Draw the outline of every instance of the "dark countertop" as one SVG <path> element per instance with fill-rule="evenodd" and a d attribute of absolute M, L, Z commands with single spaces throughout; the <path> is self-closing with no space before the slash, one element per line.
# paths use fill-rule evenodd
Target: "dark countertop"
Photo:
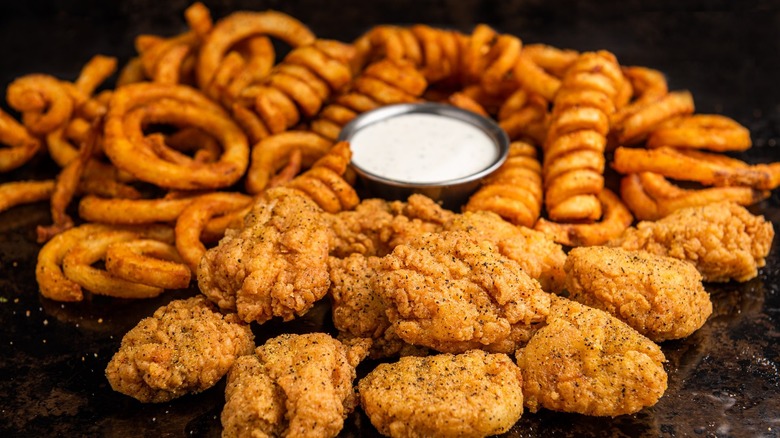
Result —
<path fill-rule="evenodd" d="M 753 162 L 780 161 L 780 1 L 628 1 L 622 2 L 558 0 L 500 1 L 391 0 L 330 2 L 321 0 L 255 1 L 206 1 L 216 19 L 238 9 L 274 9 L 290 13 L 311 27 L 319 37 L 350 40 L 377 23 L 422 23 L 468 30 L 481 21 L 518 36 L 526 43 L 540 42 L 563 48 L 613 51 L 622 65 L 644 65 L 666 72 L 671 89 L 688 89 L 693 93 L 698 113 L 723 113 L 750 127 L 755 147 L 742 157 Z M 0 214 L 0 395 L 0 436 L 219 436 L 224 385 L 168 403 L 145 405 L 111 390 L 102 374 L 124 333 L 166 301 L 194 293 L 186 290 L 147 301 L 126 301 L 96 297 L 74 305 L 52 302 L 39 297 L 33 273 L 36 259 L 35 226 L 50 220 L 46 203 L 17 208 Z M 743 284 L 706 285 L 714 303 L 714 314 L 702 329 L 686 339 L 661 345 L 668 359 L 669 389 L 658 404 L 636 414 L 609 419 L 549 412 L 527 413 L 506 436 L 735 436 L 780 436 L 780 239 L 775 239 L 773 250 L 758 278 Z M 102 53 L 126 60 L 133 52 L 133 37 L 139 33 L 174 34 L 183 29 L 184 1 L 125 0 L 110 2 L 97 0 L 33 1 L 0 3 L 0 84 L 4 88 L 14 77 L 40 71 L 73 80 L 82 66 L 93 54 Z M 327 326 L 327 308 L 319 306 L 304 318 L 283 327 L 286 331 L 305 332 Z M 367 418 L 358 411 L 348 418 L 342 436 L 376 436 Z M 3 176 L 0 180 L 41 177 L 55 170 L 43 159 Z M 780 230 L 780 191 L 776 190 L 772 197 L 751 209 L 771 220 Z M 272 323 L 255 328 L 259 341 L 280 331 L 281 324 Z"/>

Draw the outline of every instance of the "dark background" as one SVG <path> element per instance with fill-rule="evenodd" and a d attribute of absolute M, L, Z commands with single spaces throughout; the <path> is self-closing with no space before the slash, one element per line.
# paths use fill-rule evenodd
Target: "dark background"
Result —
<path fill-rule="evenodd" d="M 443 1 L 360 1 L 205 1 L 215 20 L 233 11 L 274 9 L 294 15 L 321 37 L 350 41 L 377 23 L 424 23 L 467 31 L 482 21 L 502 32 L 515 34 L 524 41 L 580 50 L 605 49 L 615 53 L 622 65 L 645 65 L 665 72 L 671 89 L 690 89 L 699 113 L 723 113 L 750 127 L 755 147 L 741 157 L 753 162 L 780 161 L 780 1 L 542 1 Z M 39 248 L 34 239 L 35 225 L 51 220 L 45 203 L 0 213 L 0 377 L 0 436 L 218 436 L 224 385 L 168 403 L 145 406 L 110 389 L 102 372 L 126 331 L 166 301 L 193 293 L 184 290 L 149 301 L 128 301 L 94 298 L 78 304 L 59 304 L 39 297 L 34 279 L 35 256 Z M 767 266 L 758 278 L 744 284 L 707 285 L 716 309 L 704 327 L 687 339 L 663 344 L 668 361 L 669 389 L 657 405 L 634 415 L 606 419 L 548 412 L 526 414 L 507 436 L 779 436 L 780 426 L 780 246 L 776 241 Z M 142 32 L 170 36 L 185 29 L 182 12 L 189 2 L 174 0 L 71 1 L 0 1 L 0 84 L 3 90 L 14 77 L 40 71 L 65 79 L 74 79 L 82 65 L 94 54 L 113 55 L 124 61 L 134 54 L 133 38 Z M 283 329 L 303 332 L 327 326 L 327 308 L 321 305 L 304 318 Z M 0 176 L 0 180 L 51 176 L 52 167 L 39 159 L 14 172 Z M 376 436 L 367 418 L 358 411 L 347 419 L 343 436 Z M 780 225 L 780 199 L 777 189 L 770 199 L 751 209 Z M 279 323 L 257 327 L 258 342 L 282 329 Z"/>

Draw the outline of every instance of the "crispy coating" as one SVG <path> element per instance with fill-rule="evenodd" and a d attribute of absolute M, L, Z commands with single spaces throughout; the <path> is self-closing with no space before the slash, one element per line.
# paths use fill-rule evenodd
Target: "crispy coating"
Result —
<path fill-rule="evenodd" d="M 372 285 L 388 307 L 386 313 L 399 337 L 408 343 L 427 347 L 443 352 L 458 353 L 477 347 L 493 352 L 511 352 L 530 338 L 538 323 L 543 322 L 548 312 L 550 296 L 542 290 L 538 282 L 527 275 L 517 262 L 503 256 L 486 240 L 480 241 L 462 230 L 423 234 L 408 245 L 398 245 L 391 254 L 382 258 Z"/>
<path fill-rule="evenodd" d="M 441 354 L 424 357 L 405 357 L 394 363 L 381 364 L 360 381 L 358 387 L 362 406 L 374 426 L 384 435 L 394 437 L 484 437 L 505 432 L 521 417 L 523 409 L 522 377 L 519 369 L 506 354 L 491 354 L 477 349 L 460 354 Z"/>
<path fill-rule="evenodd" d="M 406 243 L 424 233 L 440 231 L 443 224 L 455 215 L 424 195 L 414 194 L 409 197 L 406 202 L 377 199 L 363 200 L 355 209 L 325 216 L 332 231 L 330 243 L 330 254 L 337 257 L 345 257 L 353 253 L 375 256 L 385 256 L 397 245 Z"/>
<path fill-rule="evenodd" d="M 453 216 L 450 221 L 445 224 L 444 229 L 449 230 L 462 230 L 470 233 L 479 239 L 485 239 L 491 242 L 501 254 L 517 262 L 528 275 L 538 280 L 544 290 L 553 293 L 559 293 L 562 289 L 565 277 L 563 266 L 567 257 L 562 247 L 545 234 L 522 226 L 516 226 L 506 221 L 496 214 L 487 211 L 467 212 Z"/>
<path fill-rule="evenodd" d="M 135 398 L 143 402 L 165 402 L 189 393 L 197 393 L 209 388 L 218 382 L 228 371 L 238 357 L 251 353 L 254 348 L 254 337 L 249 327 L 237 319 L 234 314 L 222 315 L 211 302 L 201 295 L 185 300 L 176 300 L 159 309 L 150 317 L 142 320 L 123 337 L 120 348 L 106 367 L 106 377 L 114 390 Z"/>
<path fill-rule="evenodd" d="M 262 323 L 276 316 L 288 320 L 304 313 L 326 294 L 329 287 L 329 278 L 327 265 L 329 232 L 321 210 L 310 200 L 295 190 L 283 188 L 267 190 L 244 220 L 244 228 L 237 230 L 228 230 L 218 246 L 209 250 L 202 259 L 198 271 L 198 280 L 201 291 L 223 309 L 235 309 L 242 320 Z"/>
<path fill-rule="evenodd" d="M 329 259 L 331 286 L 330 292 L 334 325 L 339 331 L 339 339 L 343 341 L 364 338 L 372 340 L 371 351 L 371 358 L 380 358 L 397 355 L 423 354 L 425 350 L 408 344 L 399 338 L 386 315 L 386 306 L 379 295 L 373 289 L 371 284 L 381 259 L 371 256 L 367 257 L 360 254 L 353 254 L 343 259 L 333 257 Z"/>
<path fill-rule="evenodd" d="M 357 400 L 352 383 L 356 376 L 355 368 L 367 352 L 365 345 L 358 344 L 348 347 L 323 332 L 300 335 L 284 334 L 270 340 L 256 350 L 256 355 L 242 360 L 230 371 L 226 391 L 226 404 L 222 411 L 223 437 L 255 437 L 272 436 L 295 437 L 335 437 L 343 427 L 343 420 L 357 407 Z"/>
<path fill-rule="evenodd" d="M 569 293 L 569 298 L 585 305 L 603 310 L 623 321 L 643 335 L 656 342 L 687 337 L 702 326 L 712 312 L 712 305 L 709 295 L 703 287 L 701 276 L 693 265 L 681 260 L 640 251 L 630 251 L 619 248 L 596 246 L 574 248 L 569 253 L 565 266 L 566 274 L 566 289 Z"/>
<path fill-rule="evenodd" d="M 759 268 L 765 266 L 765 258 L 769 253 L 774 235 L 772 223 L 759 216 L 754 216 L 746 208 L 731 202 L 720 202 L 703 206 L 680 209 L 655 222 L 645 221 L 641 222 L 634 228 L 629 228 L 618 238 L 610 242 L 609 246 L 617 246 L 630 250 L 643 250 L 656 254 L 668 256 L 688 261 L 694 264 L 701 274 L 705 282 L 725 282 L 732 280 L 743 282 L 757 277 Z"/>
<path fill-rule="evenodd" d="M 516 353 L 517 362 L 522 371 L 525 406 L 535 413 L 539 408 L 598 416 L 615 416 L 637 412 L 643 408 L 655 404 L 667 388 L 667 375 L 663 367 L 665 359 L 660 347 L 608 313 L 562 298 L 554 298 L 547 325 L 539 330 L 523 349 Z"/>

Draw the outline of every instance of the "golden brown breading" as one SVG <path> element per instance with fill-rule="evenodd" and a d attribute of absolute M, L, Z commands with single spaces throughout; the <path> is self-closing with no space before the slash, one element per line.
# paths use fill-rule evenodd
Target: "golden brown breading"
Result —
<path fill-rule="evenodd" d="M 725 282 L 731 279 L 742 282 L 755 278 L 758 274 L 758 268 L 765 266 L 765 258 L 769 253 L 774 235 L 772 223 L 759 216 L 754 216 L 746 208 L 731 202 L 721 202 L 698 207 L 682 208 L 655 222 L 647 221 L 640 222 L 635 228 L 629 228 L 617 239 L 609 243 L 609 246 L 618 246 L 631 250 L 642 249 L 655 254 L 664 255 L 692 262 L 702 275 L 705 282 Z"/>
<path fill-rule="evenodd" d="M 544 320 L 548 312 L 550 296 L 542 290 L 538 282 L 527 275 L 516 262 L 503 256 L 487 240 L 479 241 L 463 230 L 423 234 L 408 245 L 398 245 L 391 254 L 381 259 L 373 285 L 387 306 L 387 315 L 400 338 L 409 343 L 427 347 L 444 352 L 457 353 L 478 347 L 493 352 L 511 352 L 528 339 L 538 323 Z"/>
<path fill-rule="evenodd" d="M 353 388 L 353 381 L 356 376 L 355 368 L 367 353 L 365 345 L 359 344 L 348 347 L 324 333 L 301 334 L 284 334 L 270 340 L 256 350 L 255 359 L 243 359 L 230 371 L 226 391 L 226 403 L 222 413 L 223 436 L 335 437 L 343 427 L 343 421 L 357 405 L 357 398 Z"/>
<path fill-rule="evenodd" d="M 289 320 L 308 311 L 315 302 L 325 296 L 329 287 L 329 278 L 327 265 L 329 232 L 321 210 L 310 200 L 295 190 L 284 188 L 276 188 L 266 191 L 244 220 L 244 228 L 237 230 L 229 230 L 218 246 L 209 250 L 202 259 L 198 272 L 198 283 L 202 292 L 223 309 L 235 309 L 242 320 L 262 323 L 276 316 Z"/>
<path fill-rule="evenodd" d="M 346 342 L 358 338 L 372 339 L 371 358 L 380 358 L 397 355 L 423 354 L 425 350 L 408 344 L 397 336 L 385 313 L 386 307 L 381 298 L 373 289 L 371 284 L 380 259 L 376 257 L 366 257 L 360 254 L 354 254 L 341 260 L 332 256 L 329 260 L 331 285 L 330 293 L 332 308 L 332 316 L 335 327 L 339 330 L 339 339 Z"/>
<path fill-rule="evenodd" d="M 563 268 L 566 257 L 562 247 L 545 234 L 526 227 L 513 225 L 494 213 L 486 211 L 468 212 L 454 216 L 443 227 L 447 230 L 463 230 L 473 234 L 479 239 L 486 239 L 493 243 L 501 254 L 517 262 L 529 276 L 538 280 L 545 291 L 553 293 L 559 293 L 563 286 L 565 275 Z"/>
<path fill-rule="evenodd" d="M 123 337 L 120 348 L 106 367 L 106 377 L 114 390 L 133 397 L 143 402 L 165 402 L 189 393 L 197 393 L 209 388 L 219 381 L 228 371 L 238 357 L 251 353 L 254 348 L 254 337 L 248 325 L 242 323 L 234 314 L 222 315 L 211 302 L 201 295 L 185 300 L 176 300 L 158 309 L 151 317 L 143 319 Z"/>
<path fill-rule="evenodd" d="M 702 283 L 702 277 L 693 265 L 681 260 L 640 251 L 629 251 L 624 249 L 594 246 L 574 248 L 569 253 L 565 266 L 566 274 L 566 289 L 571 299 L 585 305 L 603 310 L 623 321 L 643 335 L 656 342 L 687 337 L 702 326 L 712 312 L 712 302 Z"/>
<path fill-rule="evenodd" d="M 539 330 L 523 349 L 518 350 L 516 357 L 524 379 L 523 386 L 526 407 L 535 413 L 539 408 L 598 416 L 614 416 L 637 412 L 643 408 L 655 404 L 667 388 L 667 375 L 663 367 L 665 357 L 659 347 L 624 323 L 603 311 L 585 306 L 564 298 L 556 297 L 553 301 L 547 325 Z"/>
<path fill-rule="evenodd" d="M 370 199 L 362 201 L 355 209 L 325 216 L 332 231 L 330 243 L 330 254 L 337 257 L 345 257 L 354 253 L 370 256 L 385 256 L 397 245 L 406 243 L 423 233 L 440 231 L 443 223 L 450 219 L 455 213 L 444 209 L 425 195 L 415 194 L 409 197 L 406 202 L 398 201 L 387 201 L 379 199 Z"/>
<path fill-rule="evenodd" d="M 382 434 L 393 437 L 484 437 L 505 432 L 521 417 L 523 409 L 522 377 L 519 369 L 506 354 L 491 354 L 476 349 L 458 355 L 446 354 L 424 357 L 405 357 L 393 364 L 380 364 L 358 383 L 361 405 L 373 424 Z"/>

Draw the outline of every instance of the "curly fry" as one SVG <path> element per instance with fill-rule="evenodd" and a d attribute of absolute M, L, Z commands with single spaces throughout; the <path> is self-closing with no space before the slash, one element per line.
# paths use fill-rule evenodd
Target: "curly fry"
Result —
<path fill-rule="evenodd" d="M 19 205 L 38 202 L 48 200 L 54 191 L 55 183 L 53 180 L 42 180 L 40 181 L 13 181 L 0 184 L 0 212 L 5 211 Z"/>
<path fill-rule="evenodd" d="M 246 176 L 246 189 L 249 194 L 256 194 L 262 192 L 268 185 L 269 181 L 285 164 L 292 150 L 299 149 L 302 155 L 302 163 L 304 167 L 310 166 L 331 148 L 333 142 L 314 133 L 302 131 L 288 131 L 265 139 L 255 145 L 252 151 L 252 160 Z"/>
<path fill-rule="evenodd" d="M 289 182 L 284 186 L 301 191 L 309 197 L 326 212 L 335 213 L 354 208 L 360 201 L 353 187 L 343 178 L 351 158 L 351 151 L 347 142 L 339 142 L 334 146 L 308 170 Z"/>
<path fill-rule="evenodd" d="M 107 155 L 116 166 L 141 180 L 154 183 L 161 187 L 186 190 L 220 188 L 233 184 L 242 176 L 248 165 L 249 159 L 248 140 L 237 124 L 217 105 L 198 92 L 185 86 L 148 83 L 139 83 L 125 86 L 114 93 L 106 120 L 104 149 Z M 196 127 L 216 139 L 223 146 L 223 152 L 217 161 L 183 166 L 166 161 L 154 153 L 153 149 L 144 139 L 143 127 L 146 120 L 158 123 L 170 123 L 180 126 Z"/>
<path fill-rule="evenodd" d="M 629 210 L 613 192 L 605 188 L 597 196 L 604 212 L 603 217 L 600 222 L 576 224 L 562 224 L 540 218 L 534 228 L 548 235 L 558 243 L 571 247 L 601 245 L 618 236 L 631 225 L 634 219 Z"/>
<path fill-rule="evenodd" d="M 696 181 L 705 185 L 726 186 L 746 186 L 761 190 L 772 190 L 778 186 L 777 170 L 780 169 L 780 162 L 776 165 L 757 165 L 751 166 L 742 161 L 725 156 L 691 150 L 680 150 L 667 147 L 661 147 L 654 149 L 639 149 L 622 147 L 615 150 L 612 166 L 618 173 L 627 174 L 645 172 L 653 172 L 671 178 L 683 181 Z"/>
<path fill-rule="evenodd" d="M 749 149 L 752 145 L 749 130 L 734 120 L 726 116 L 705 114 L 698 114 L 671 120 L 663 124 L 649 134 L 646 144 L 647 148 L 656 148 L 662 146 L 667 146 L 675 148 L 684 148 L 703 149 L 720 152 L 731 151 L 743 151 Z"/>
<path fill-rule="evenodd" d="M 511 140 L 527 140 L 539 145 L 543 144 L 547 135 L 548 103 L 541 96 L 528 93 L 525 89 L 520 89 L 508 97 L 501 106 L 498 113 L 499 124 L 507 133 Z"/>
<path fill-rule="evenodd" d="M 65 85 L 60 81 L 52 76 L 40 74 L 31 74 L 16 79 L 8 86 L 6 98 L 10 106 L 21 113 L 23 123 L 32 134 L 39 135 L 44 135 L 64 125 L 70 118 L 74 108 L 74 102 Z"/>
<path fill-rule="evenodd" d="M 386 59 L 375 62 L 364 69 L 352 82 L 354 88 L 347 92 L 336 96 L 333 103 L 323 108 L 318 118 L 312 121 L 310 130 L 333 142 L 337 139 L 343 126 L 359 114 L 389 104 L 417 102 L 427 86 L 427 82 L 420 72 L 415 69 L 413 65 L 407 62 L 398 62 Z"/>
<path fill-rule="evenodd" d="M 509 155 L 506 161 L 499 169 L 484 180 L 483 184 L 469 199 L 463 211 L 478 211 L 482 210 L 494 212 L 511 223 L 528 227 L 533 227 L 539 217 L 541 211 L 543 194 L 542 189 L 541 165 L 538 160 L 535 147 L 528 143 L 522 142 L 512 142 L 510 147 Z"/>
<path fill-rule="evenodd" d="M 697 189 L 684 189 L 676 186 L 661 175 L 650 172 L 644 172 L 637 174 L 627 175 L 621 179 L 621 194 L 623 199 L 636 218 L 640 220 L 657 220 L 681 208 L 705 205 L 726 200 L 745 206 L 753 205 L 769 197 L 769 191 L 763 190 L 758 190 L 748 187 L 712 187 Z"/>
<path fill-rule="evenodd" d="M 552 220 L 564 222 L 579 221 L 594 221 L 602 215 L 601 204 L 596 198 L 603 188 L 604 152 L 606 144 L 606 135 L 609 129 L 608 117 L 615 109 L 615 102 L 620 94 L 621 84 L 624 80 L 616 59 L 611 53 L 601 51 L 582 54 L 569 69 L 563 79 L 561 88 L 556 95 L 547 136 L 544 146 L 543 170 L 547 213 Z"/>
<path fill-rule="evenodd" d="M 634 144 L 642 141 L 647 135 L 658 127 L 664 122 L 680 116 L 692 114 L 695 110 L 692 94 L 687 91 L 680 91 L 667 93 L 661 97 L 638 108 L 634 112 L 624 116 L 621 120 L 613 120 L 610 136 L 615 138 L 614 143 L 621 145 Z"/>
<path fill-rule="evenodd" d="M 90 234 L 89 238 L 78 242 L 70 248 L 62 260 L 62 271 L 67 279 L 77 284 L 82 288 L 99 295 L 105 295 L 120 298 L 150 298 L 160 295 L 164 289 L 139 283 L 131 282 L 114 276 L 106 271 L 92 266 L 96 262 L 105 258 L 107 249 L 111 244 L 138 239 L 140 234 L 131 231 L 114 229 L 100 231 Z"/>
<path fill-rule="evenodd" d="M 214 193 L 201 196 L 185 208 L 177 219 L 175 228 L 176 248 L 181 257 L 193 272 L 197 272 L 198 266 L 203 255 L 206 251 L 206 247 L 201 241 L 201 236 L 206 225 L 211 218 L 215 216 L 237 210 L 242 210 L 252 202 L 252 197 L 238 193 Z"/>
<path fill-rule="evenodd" d="M 278 38 L 286 42 L 294 48 L 313 43 L 315 39 L 314 35 L 306 26 L 296 19 L 283 13 L 271 11 L 263 12 L 236 12 L 218 21 L 203 42 L 199 52 L 196 70 L 196 77 L 199 88 L 205 90 L 211 82 L 225 55 L 232 46 L 241 41 L 248 38 L 265 35 Z"/>
<path fill-rule="evenodd" d="M 189 286 L 192 274 L 190 268 L 184 264 L 174 245 L 156 240 L 144 239 L 114 242 L 107 247 L 105 257 L 105 263 L 106 271 L 115 277 L 131 282 L 164 289 L 183 289 Z"/>
<path fill-rule="evenodd" d="M 36 138 L 32 136 L 28 130 L 9 115 L 0 109 L 0 145 L 8 145 L 0 150 L 0 172 L 6 172 L 17 168 L 28 162 L 41 148 L 41 142 Z"/>

